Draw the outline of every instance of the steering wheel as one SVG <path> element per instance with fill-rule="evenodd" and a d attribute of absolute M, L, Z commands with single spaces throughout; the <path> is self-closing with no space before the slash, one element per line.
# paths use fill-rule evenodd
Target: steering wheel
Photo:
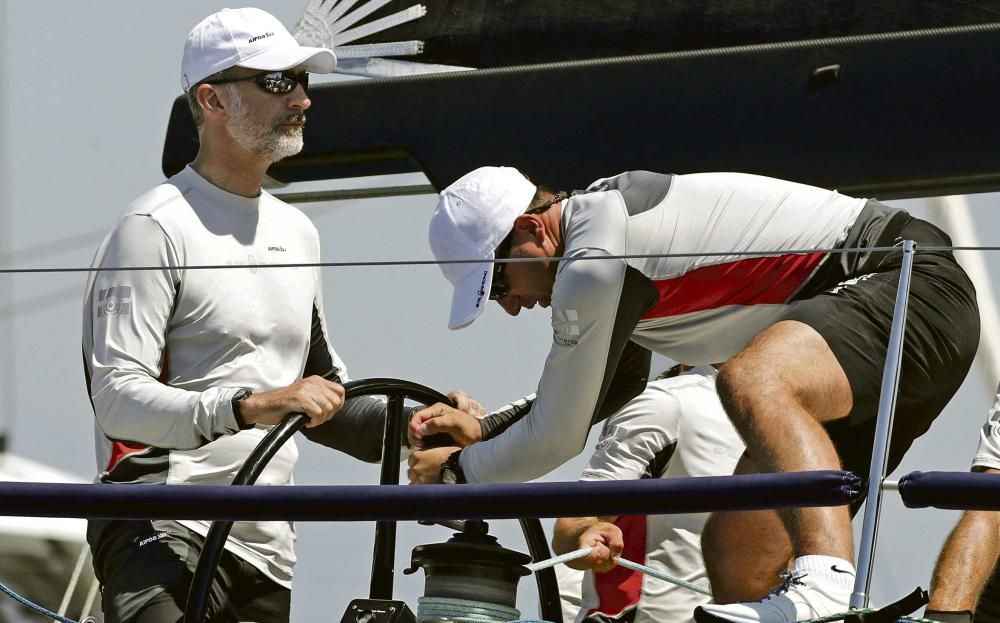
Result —
<path fill-rule="evenodd" d="M 421 384 L 394 378 L 373 378 L 350 381 L 344 384 L 345 400 L 370 395 L 386 396 L 387 400 L 380 482 L 384 485 L 399 485 L 400 442 L 405 424 L 404 400 L 409 399 L 428 405 L 436 403 L 453 404 L 448 397 Z M 207 611 L 209 590 L 234 521 L 215 521 L 207 534 L 188 595 L 184 619 L 186 623 L 203 623 Z M 292 413 L 272 429 L 250 454 L 233 481 L 232 485 L 252 485 L 277 451 L 291 436 L 309 421 L 303 413 Z M 392 599 L 396 528 L 396 521 L 378 521 L 376 525 L 370 599 Z M 553 568 L 535 571 L 541 618 L 554 623 L 563 623 L 558 585 Z M 536 518 L 523 518 L 519 520 L 531 556 L 536 561 L 549 558 L 550 552 L 540 521 Z"/>

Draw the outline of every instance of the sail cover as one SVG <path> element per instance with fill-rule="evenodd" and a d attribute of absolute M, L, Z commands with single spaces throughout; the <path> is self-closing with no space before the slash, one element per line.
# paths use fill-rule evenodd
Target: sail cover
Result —
<path fill-rule="evenodd" d="M 300 155 L 275 164 L 269 174 L 282 183 L 422 170 L 437 188 L 447 184 L 477 165 L 515 165 L 538 182 L 566 189 L 581 188 L 594 179 L 633 168 L 676 173 L 716 170 L 736 170 L 787 178 L 860 195 L 891 198 L 1000 190 L 1000 125 L 994 122 L 1000 98 L 1000 65 L 994 55 L 1000 44 L 1000 9 L 985 2 L 735 1 L 660 2 L 587 0 L 428 1 L 426 15 L 355 43 L 420 39 L 423 52 L 406 62 L 476 69 L 314 86 L 305 149 Z M 163 172 L 170 176 L 197 153 L 197 137 L 183 98 L 177 98 L 172 111 L 163 156 Z M 412 3 L 391 1 L 370 16 L 374 19 Z"/>

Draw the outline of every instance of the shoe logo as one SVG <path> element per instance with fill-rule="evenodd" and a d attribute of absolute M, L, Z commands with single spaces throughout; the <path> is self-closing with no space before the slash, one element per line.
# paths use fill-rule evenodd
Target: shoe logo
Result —
<path fill-rule="evenodd" d="M 844 570 L 838 568 L 837 565 L 831 565 L 831 570 L 837 573 L 847 574 L 850 575 L 854 576 L 855 574 L 850 571 Z"/>

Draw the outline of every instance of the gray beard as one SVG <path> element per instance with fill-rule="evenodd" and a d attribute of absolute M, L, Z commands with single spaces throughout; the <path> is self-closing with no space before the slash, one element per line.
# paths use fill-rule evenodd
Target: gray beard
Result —
<path fill-rule="evenodd" d="M 303 132 L 301 126 L 292 132 L 282 132 L 269 125 L 255 121 L 249 113 L 238 91 L 234 88 L 229 88 L 231 104 L 230 118 L 227 122 L 227 129 L 235 142 L 255 155 L 272 163 L 299 153 L 303 147 Z M 232 87 L 236 85 L 226 85 Z"/>

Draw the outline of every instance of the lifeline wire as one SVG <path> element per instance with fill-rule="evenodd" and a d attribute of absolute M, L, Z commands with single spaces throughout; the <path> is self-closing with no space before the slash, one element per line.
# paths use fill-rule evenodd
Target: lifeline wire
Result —
<path fill-rule="evenodd" d="M 479 259 L 441 260 L 408 260 L 298 263 L 236 264 L 206 265 L 98 267 L 13 268 L 0 268 L 0 274 L 63 273 L 130 271 L 161 271 L 167 268 L 194 270 L 285 268 L 311 268 L 379 267 L 457 264 L 480 264 L 487 260 Z M 504 264 L 555 261 L 578 261 L 652 259 L 674 257 L 762 257 L 780 255 L 798 255 L 820 253 L 828 254 L 862 252 L 902 252 L 902 247 L 853 247 L 849 248 L 827 248 L 747 251 L 647 254 L 634 254 L 570 257 L 563 256 L 542 258 L 495 258 L 491 262 Z M 917 251 L 1000 251 L 1000 246 L 922 246 Z"/>
<path fill-rule="evenodd" d="M 41 614 L 61 623 L 81 623 L 74 620 L 61 616 L 38 605 L 28 600 L 15 592 L 0 581 L 0 590 L 23 605 Z M 82 623 L 87 623 L 87 621 L 93 621 L 93 619 L 88 617 Z"/>

